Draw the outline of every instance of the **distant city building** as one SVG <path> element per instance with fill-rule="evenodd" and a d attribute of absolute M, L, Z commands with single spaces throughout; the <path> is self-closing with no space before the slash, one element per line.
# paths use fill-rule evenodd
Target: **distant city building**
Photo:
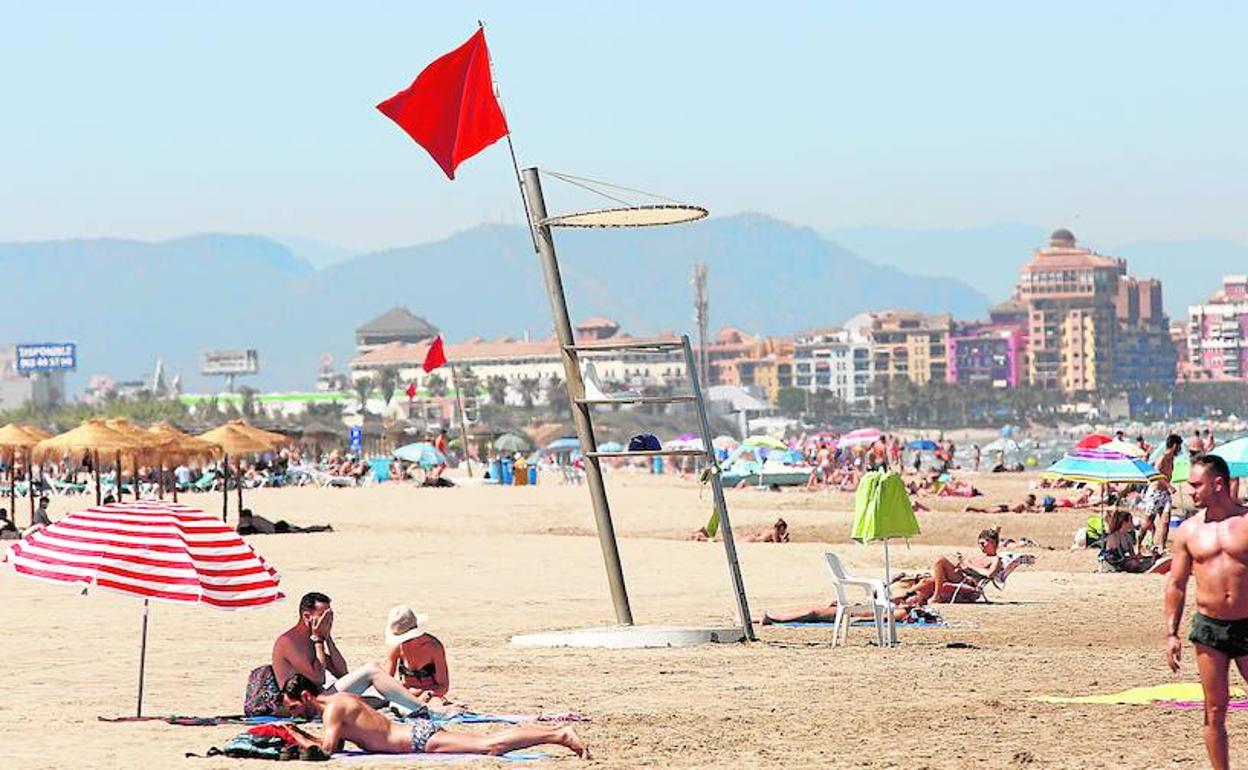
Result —
<path fill-rule="evenodd" d="M 865 340 L 852 334 L 845 328 L 833 327 L 815 329 L 795 335 L 794 344 L 794 365 L 792 386 L 811 392 L 830 391 L 843 403 L 852 404 L 868 399 L 872 376 L 870 347 Z"/>
<path fill-rule="evenodd" d="M 1016 388 L 1025 381 L 1026 327 L 1016 324 L 989 323 L 956 323 L 948 338 L 946 381 L 951 384 L 989 386 L 999 388 Z"/>
<path fill-rule="evenodd" d="M 952 318 L 949 314 L 934 315 L 911 311 L 887 310 L 861 314 L 849 320 L 845 326 L 851 336 L 865 342 L 870 351 L 870 379 L 876 381 L 892 381 L 898 379 L 907 379 L 920 386 L 935 381 L 945 381 L 947 377 L 947 347 Z"/>
<path fill-rule="evenodd" d="M 405 307 L 395 307 L 359 327 L 355 330 L 357 355 L 363 355 L 382 346 L 398 343 L 413 345 L 432 339 L 439 334 L 439 330 L 423 318 L 415 315 Z"/>
<path fill-rule="evenodd" d="M 469 372 L 483 389 L 492 377 L 503 377 L 514 393 L 526 380 L 545 384 L 553 380 L 562 381 L 565 373 L 558 343 L 554 338 L 534 341 L 509 337 L 492 340 L 474 337 L 461 343 L 446 343 L 445 353 L 449 361 L 458 366 L 461 378 Z M 687 381 L 684 355 L 680 350 L 651 353 L 623 350 L 581 355 L 583 361 L 593 361 L 597 376 L 605 383 L 618 383 L 634 388 L 651 386 L 682 385 Z M 430 377 L 422 368 L 429 342 L 413 343 L 395 341 L 369 350 L 353 359 L 350 364 L 352 382 L 372 375 L 384 368 L 397 369 L 400 381 L 424 388 Z M 661 334 L 655 337 L 635 338 L 620 331 L 618 324 L 607 319 L 591 318 L 575 327 L 576 338 L 582 342 L 607 341 L 676 341 L 675 335 Z M 442 370 L 432 373 L 446 381 L 450 374 Z"/>
<path fill-rule="evenodd" d="M 1186 340 L 1185 375 L 1191 379 L 1218 379 L 1241 380 L 1248 376 L 1248 275 L 1225 275 L 1221 288 L 1213 293 L 1205 303 L 1189 307 Z"/>
<path fill-rule="evenodd" d="M 1136 280 L 1126 275 L 1126 260 L 1103 255 L 1077 246 L 1075 236 L 1067 229 L 1053 231 L 1048 248 L 1038 249 L 1021 270 L 1017 299 L 1027 306 L 1027 381 L 1036 387 L 1060 389 L 1068 393 L 1092 392 L 1114 383 L 1173 382 L 1175 356 L 1161 302 L 1161 282 L 1154 280 Z"/>
<path fill-rule="evenodd" d="M 30 403 L 37 407 L 44 407 L 61 402 L 65 396 L 65 373 L 61 371 L 41 372 L 29 374 L 19 373 L 17 366 L 17 354 L 16 345 L 0 346 L 0 411 L 19 408 Z"/>

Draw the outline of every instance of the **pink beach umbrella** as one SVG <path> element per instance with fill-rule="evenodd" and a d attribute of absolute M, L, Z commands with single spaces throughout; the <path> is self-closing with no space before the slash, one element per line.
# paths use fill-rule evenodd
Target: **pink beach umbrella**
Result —
<path fill-rule="evenodd" d="M 212 514 L 190 506 L 160 501 L 129 501 L 92 507 L 69 515 L 15 543 L 5 559 L 17 574 L 46 581 L 81 585 L 84 594 L 93 587 L 144 599 L 136 715 L 141 717 L 149 604 L 151 600 L 204 605 L 225 610 L 261 607 L 283 599 L 277 574 L 237 533 Z"/>
<path fill-rule="evenodd" d="M 840 437 L 837 442 L 837 447 L 853 447 L 873 444 L 883 436 L 882 432 L 876 429 L 859 429 L 845 434 Z"/>

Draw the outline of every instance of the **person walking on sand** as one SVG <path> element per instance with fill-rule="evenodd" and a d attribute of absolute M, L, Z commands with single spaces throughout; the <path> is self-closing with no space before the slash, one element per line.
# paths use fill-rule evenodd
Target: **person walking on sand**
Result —
<path fill-rule="evenodd" d="M 1228 464 L 1216 455 L 1204 455 L 1193 459 L 1189 479 L 1193 500 L 1202 511 L 1182 524 L 1171 539 L 1173 557 L 1164 595 L 1166 630 L 1165 658 L 1172 672 L 1179 672 L 1182 647 L 1179 632 L 1190 575 L 1196 578 L 1196 610 L 1188 637 L 1194 644 L 1196 661 L 1204 693 L 1204 739 L 1210 764 L 1216 770 L 1230 768 L 1226 724 L 1229 696 L 1229 666 L 1233 660 L 1242 677 L 1248 680 L 1248 516 L 1248 509 L 1230 495 Z"/>

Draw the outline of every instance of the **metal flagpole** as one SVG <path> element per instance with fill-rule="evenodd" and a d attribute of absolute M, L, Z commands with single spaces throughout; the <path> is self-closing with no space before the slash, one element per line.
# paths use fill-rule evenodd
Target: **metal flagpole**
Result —
<path fill-rule="evenodd" d="M 534 167 L 525 169 L 522 176 L 523 191 L 530 214 L 530 227 L 542 264 L 547 292 L 567 381 L 572 415 L 585 460 L 585 470 L 617 622 L 632 626 L 633 621 L 604 483 L 598 458 L 590 454 L 597 446 L 589 413 L 591 406 L 582 402 L 585 397 L 584 384 L 574 348 L 575 342 L 550 227 L 542 222 L 547 215 L 538 169 Z"/>
<path fill-rule="evenodd" d="M 463 445 L 465 464 L 467 467 L 468 475 L 471 479 L 473 477 L 468 445 L 468 431 L 463 408 L 462 396 L 455 366 L 448 358 L 448 365 L 451 371 L 452 383 L 455 389 L 457 407 L 461 425 L 461 441 Z"/>

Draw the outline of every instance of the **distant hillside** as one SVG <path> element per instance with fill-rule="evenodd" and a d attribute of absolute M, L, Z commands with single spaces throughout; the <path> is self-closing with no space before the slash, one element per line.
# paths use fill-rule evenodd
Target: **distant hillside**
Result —
<path fill-rule="evenodd" d="M 1000 223 L 979 228 L 914 230 L 889 228 L 844 228 L 827 231 L 825 235 L 867 260 L 922 275 L 956 276 L 997 302 L 1013 292 L 1019 269 L 1036 248 L 1047 245 L 1051 229 L 1015 223 Z M 1075 227 L 1075 234 L 1083 245 L 1103 253 L 1127 258 L 1129 273 L 1138 277 L 1156 277 L 1163 281 L 1165 308 L 1172 318 L 1185 317 L 1188 306 L 1203 301 L 1220 283 L 1223 272 L 1248 272 L 1248 245 L 1222 240 L 1200 240 L 1114 244 L 1099 243 Z"/>
<path fill-rule="evenodd" d="M 330 351 L 342 365 L 351 355 L 354 327 L 396 304 L 406 305 L 444 330 L 449 338 L 551 333 L 539 266 L 526 230 L 513 226 L 481 226 L 438 242 L 362 255 L 318 270 L 276 240 L 256 236 L 208 235 L 155 243 L 109 239 L 0 244 L 0 267 L 11 290 L 0 305 L 0 341 L 76 340 L 80 343 L 81 373 L 106 372 L 124 378 L 148 371 L 158 355 L 193 388 L 209 387 L 198 374 L 199 354 L 212 347 L 256 347 L 260 352 L 263 374 L 251 383 L 267 388 L 302 388 L 311 385 L 320 355 Z M 839 322 L 862 310 L 896 307 L 973 317 L 983 314 L 988 298 L 955 278 L 921 277 L 870 262 L 808 230 L 759 215 L 741 215 L 676 227 L 646 230 L 560 231 L 556 237 L 573 317 L 607 314 L 635 333 L 691 329 L 691 264 L 698 259 L 709 263 L 712 326 L 734 325 L 751 332 L 783 333 Z"/>

